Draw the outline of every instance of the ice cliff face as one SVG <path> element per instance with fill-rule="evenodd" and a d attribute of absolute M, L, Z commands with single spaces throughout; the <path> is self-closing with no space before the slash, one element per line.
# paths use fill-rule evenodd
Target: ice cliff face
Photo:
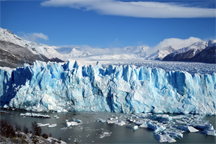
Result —
<path fill-rule="evenodd" d="M 59 111 L 103 111 L 114 112 L 133 113 L 150 112 L 159 113 L 163 112 L 176 113 L 216 114 L 216 73 L 203 75 L 196 74 L 192 75 L 186 72 L 178 71 L 173 71 L 167 72 L 162 69 L 142 67 L 138 68 L 135 68 L 131 66 L 119 66 L 115 67 L 111 65 L 104 69 L 99 64 L 94 67 L 92 66 L 80 66 L 75 62 L 68 61 L 68 62 L 62 65 L 58 63 L 44 63 L 36 61 L 33 66 L 26 65 L 22 68 L 18 68 L 11 73 L 4 70 L 0 70 L 0 88 L 1 106 L 36 111 L 46 111 L 50 110 Z"/>

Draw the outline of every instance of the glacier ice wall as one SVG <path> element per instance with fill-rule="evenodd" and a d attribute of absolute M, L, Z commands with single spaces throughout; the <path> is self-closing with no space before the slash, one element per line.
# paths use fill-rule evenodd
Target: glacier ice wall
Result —
<path fill-rule="evenodd" d="M 24 65 L 24 68 L 18 68 L 11 72 L 3 70 L 0 70 L 0 87 L 1 107 L 8 106 L 12 108 L 36 111 L 47 111 L 51 110 L 58 111 L 105 111 L 112 112 L 135 113 L 147 112 L 160 113 L 180 113 L 205 114 L 216 115 L 216 73 L 210 74 L 196 74 L 192 75 L 187 72 L 181 71 L 171 71 L 167 72 L 162 69 L 142 67 L 136 68 L 132 66 L 113 66 L 111 65 L 106 68 L 104 68 L 99 64 L 95 66 L 80 66 L 75 62 L 69 61 L 63 65 L 58 63 L 44 63 L 36 61 L 33 66 Z"/>

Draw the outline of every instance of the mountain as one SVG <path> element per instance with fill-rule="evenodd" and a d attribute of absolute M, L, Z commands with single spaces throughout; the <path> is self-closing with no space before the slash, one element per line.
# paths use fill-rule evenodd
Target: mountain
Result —
<path fill-rule="evenodd" d="M 34 50 L 29 50 L 28 48 L 17 45 L 10 42 L 2 41 L 0 39 L 0 66 L 5 67 L 11 67 L 16 68 L 14 67 L 19 67 L 23 66 L 24 63 L 27 63 L 32 65 L 34 61 L 38 60 L 46 62 L 50 60 L 46 57 L 42 55 L 37 53 L 38 52 L 31 52 Z"/>
<path fill-rule="evenodd" d="M 3 41 L 15 44 L 16 45 L 20 45 L 18 46 L 24 47 L 31 51 L 32 53 L 37 54 L 41 54 L 45 56 L 50 59 L 55 58 L 59 58 L 60 60 L 63 56 L 56 51 L 55 48 L 57 47 L 53 46 L 50 46 L 43 44 L 33 42 L 25 40 L 21 38 L 14 34 L 10 31 L 9 30 L 0 28 L 0 40 Z"/>
<path fill-rule="evenodd" d="M 53 62 L 53 61 L 58 62 L 63 62 L 63 61 L 57 58 L 48 58 L 42 54 L 37 51 L 40 48 L 38 44 L 31 42 L 23 40 L 8 30 L 3 30 L 5 29 L 0 28 L 0 66 L 5 67 L 13 67 L 13 68 L 17 67 L 21 67 L 25 63 L 32 65 L 34 61 L 38 60 L 46 62 L 50 61 Z M 41 44 L 40 44 L 41 46 L 43 45 Z"/>
<path fill-rule="evenodd" d="M 151 60 L 161 60 L 166 56 L 171 53 L 175 51 L 175 49 L 170 46 L 168 47 L 166 47 L 161 50 L 157 50 L 156 52 L 151 54 L 144 59 Z"/>
<path fill-rule="evenodd" d="M 199 42 L 193 44 L 187 47 L 177 50 L 163 58 L 164 61 L 191 61 L 200 62 L 215 63 L 215 60 L 212 59 L 214 58 L 216 53 L 215 54 L 214 50 L 216 43 L 216 41 L 212 40 L 207 41 Z M 204 57 L 204 56 L 208 56 L 209 57 Z"/>
<path fill-rule="evenodd" d="M 216 46 L 210 46 L 206 48 L 196 55 L 190 59 L 189 60 L 189 61 L 200 62 L 212 63 L 216 63 Z"/>

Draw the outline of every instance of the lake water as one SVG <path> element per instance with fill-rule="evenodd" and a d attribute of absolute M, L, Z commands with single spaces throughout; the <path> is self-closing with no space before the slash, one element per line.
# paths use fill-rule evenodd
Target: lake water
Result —
<path fill-rule="evenodd" d="M 52 132 L 52 136 L 58 139 L 60 136 L 63 141 L 70 143 L 74 143 L 75 140 L 79 143 L 160 143 L 156 139 L 152 130 L 141 128 L 135 131 L 131 128 L 135 125 L 132 124 L 123 126 L 119 126 L 110 124 L 97 122 L 97 118 L 102 118 L 107 120 L 110 117 L 118 117 L 125 118 L 131 116 L 126 114 L 113 113 L 103 112 L 96 112 L 62 113 L 41 113 L 44 114 L 48 114 L 52 118 L 46 119 L 40 118 L 26 117 L 24 118 L 18 115 L 25 112 L 17 111 L 6 111 L 12 114 L 11 115 L 1 114 L 1 119 L 5 119 L 14 124 L 16 123 L 22 126 L 26 125 L 31 131 L 31 123 L 35 121 L 38 123 L 43 123 L 57 124 L 57 126 L 50 128 L 46 127 L 42 127 L 42 133 L 47 133 L 48 135 Z M 192 133 L 184 132 L 183 135 L 183 139 L 175 139 L 178 141 L 175 143 L 197 143 L 202 144 L 206 143 L 211 144 L 216 143 L 216 137 L 211 136 L 207 136 L 199 133 Z M 68 119 L 69 121 L 73 118 L 82 120 L 83 124 L 64 130 L 60 129 L 66 126 L 65 120 Z M 204 118 L 216 128 L 216 116 L 207 116 Z M 112 135 L 101 138 L 103 132 L 111 132 Z M 55 119 L 53 115 L 58 115 L 60 119 Z"/>

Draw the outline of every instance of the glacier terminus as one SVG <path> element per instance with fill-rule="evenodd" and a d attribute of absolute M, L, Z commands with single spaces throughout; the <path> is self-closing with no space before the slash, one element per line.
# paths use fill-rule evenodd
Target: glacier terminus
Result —
<path fill-rule="evenodd" d="M 129 65 L 122 65 L 118 66 L 110 65 L 105 68 L 99 63 L 95 66 L 91 65 L 80 65 L 75 61 L 69 61 L 65 63 L 48 63 L 37 61 L 31 66 L 26 64 L 22 67 L 10 71 L 8 70 L 0 69 L 0 87 L 1 107 L 4 108 L 20 109 L 37 112 L 48 111 L 68 112 L 69 111 L 91 111 L 96 112 L 100 111 L 122 113 L 145 113 L 149 112 L 154 113 L 168 113 L 197 114 L 216 115 L 216 73 L 206 74 L 191 74 L 185 71 L 166 71 L 160 68 L 152 68 L 143 66 L 137 67 Z"/>

